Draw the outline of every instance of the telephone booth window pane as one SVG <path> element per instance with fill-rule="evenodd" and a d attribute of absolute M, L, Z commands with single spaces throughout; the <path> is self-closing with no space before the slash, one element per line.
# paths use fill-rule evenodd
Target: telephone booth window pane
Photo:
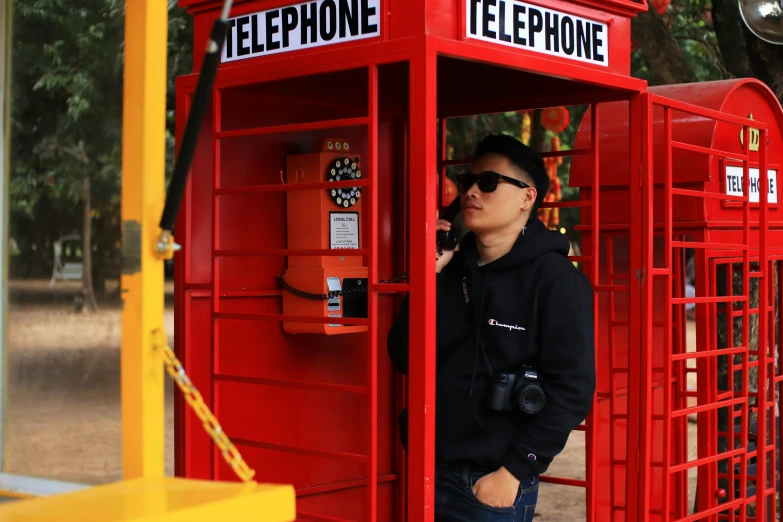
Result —
<path fill-rule="evenodd" d="M 445 126 L 439 127 L 441 141 L 445 129 L 446 143 L 440 142 L 440 159 L 446 166 L 442 169 L 440 203 L 442 210 L 458 195 L 453 181 L 457 175 L 470 169 L 474 149 L 486 132 L 504 132 L 512 135 L 544 154 L 546 171 L 550 176 L 550 191 L 537 215 L 548 228 L 564 234 L 570 241 L 573 264 L 591 277 L 593 240 L 589 203 L 594 192 L 570 181 L 574 156 L 568 152 L 577 149 L 583 164 L 589 157 L 590 134 L 584 133 L 577 144 L 576 132 L 590 115 L 588 105 L 561 107 L 521 108 L 521 110 L 447 118 Z M 598 295 L 597 331 L 600 337 L 596 347 L 598 360 L 611 361 L 609 366 L 600 365 L 598 373 L 598 405 L 595 411 L 598 427 L 593 434 L 595 443 L 611 464 L 597 469 L 597 480 L 612 487 L 599 488 L 599 519 L 620 516 L 624 506 L 625 464 L 627 445 L 625 432 L 628 414 L 629 339 L 631 334 L 629 326 L 630 242 L 627 231 L 599 234 L 596 258 L 600 258 L 597 285 L 603 285 Z M 551 464 L 541 485 L 539 505 L 555 502 L 574 517 L 586 517 L 586 493 L 584 487 L 575 487 L 575 482 L 584 481 L 588 475 L 587 435 L 583 429 L 572 433 L 564 450 Z M 459 217 L 455 222 L 460 233 L 466 233 Z M 610 505 L 613 516 L 603 511 Z M 442 60 L 445 69 L 449 67 L 449 60 Z"/>
<path fill-rule="evenodd" d="M 94 282 L 98 311 L 87 311 L 88 305 L 82 296 L 82 283 L 72 271 L 84 260 L 80 240 L 54 238 L 72 243 L 63 249 L 61 257 L 55 257 L 56 247 L 42 235 L 38 243 L 24 243 L 11 274 L 9 293 L 8 372 L 8 397 L 5 410 L 6 428 L 4 473 L 86 484 L 101 484 L 119 480 L 122 476 L 122 434 L 120 396 L 120 358 L 121 310 L 118 288 L 119 267 L 112 256 L 114 243 L 119 244 L 119 237 L 109 229 L 98 233 L 92 259 L 101 272 Z M 166 472 L 173 475 L 173 389 L 169 379 L 166 394 Z M 168 281 L 166 289 L 165 327 L 173 347 L 173 281 Z M 107 188 L 94 185 L 91 200 L 97 205 L 119 198 L 119 186 Z M 70 222 L 78 226 L 82 219 L 80 206 L 74 206 L 75 214 L 60 215 L 63 224 Z M 59 261 L 61 268 L 50 287 L 51 265 Z M 11 227 L 21 231 L 25 225 L 21 218 L 12 216 Z M 118 206 L 108 212 L 107 221 L 120 216 Z"/>
<path fill-rule="evenodd" d="M 245 85 L 225 89 L 221 91 L 221 116 L 220 127 L 221 131 L 229 131 L 307 123 L 317 121 L 367 117 L 368 93 L 367 68 L 353 69 Z M 312 85 L 318 85 L 318 98 L 312 96 Z"/>
<path fill-rule="evenodd" d="M 61 207 L 54 221 L 49 221 L 53 235 L 24 236 L 23 231 L 32 224 L 19 215 L 12 216 L 10 226 L 19 233 L 19 252 L 13 257 L 9 289 L 9 308 L 7 357 L 8 397 L 6 405 L 5 473 L 87 484 L 107 483 L 121 479 L 121 448 L 120 367 L 121 305 L 119 289 L 119 204 L 119 185 L 94 183 L 91 187 L 91 202 L 105 213 L 93 221 L 96 227 L 92 255 L 94 292 L 99 309 L 91 312 L 82 292 L 84 257 L 81 239 L 82 205 L 69 203 Z M 169 381 L 167 388 L 167 472 L 173 475 L 173 392 Z M 167 287 L 166 330 L 173 335 L 173 284 L 170 280 Z M 35 223 L 43 226 L 45 211 L 39 207 Z"/>
<path fill-rule="evenodd" d="M 4 350 L 2 413 L 3 428 L 2 473 L 21 476 L 20 483 L 32 478 L 88 485 L 104 484 L 122 479 L 122 441 L 120 351 L 123 301 L 119 283 L 121 273 L 122 61 L 116 59 L 123 43 L 124 11 L 108 12 L 99 8 L 72 9 L 65 3 L 41 9 L 14 8 L 14 61 L 13 94 L 9 120 L 13 118 L 9 164 L 8 281 L 7 335 Z M 49 41 L 55 32 L 63 38 L 59 56 L 63 70 L 79 69 L 80 84 L 84 89 L 80 104 L 70 106 L 65 100 L 75 93 L 40 79 L 52 73 L 51 57 L 37 56 L 38 63 L 21 63 L 35 41 Z M 173 429 L 173 388 L 169 379 L 166 388 L 166 474 L 174 474 Z M 173 347 L 173 263 L 166 263 L 165 327 Z M 170 11 L 173 24 L 191 17 L 179 9 Z M 86 284 L 85 274 L 90 274 L 96 310 Z M 73 50 L 77 39 L 83 43 L 84 56 Z M 85 59 L 105 62 L 82 68 Z M 174 134 L 174 118 L 167 118 L 170 135 Z M 99 48 L 106 51 L 97 56 L 87 56 Z"/>

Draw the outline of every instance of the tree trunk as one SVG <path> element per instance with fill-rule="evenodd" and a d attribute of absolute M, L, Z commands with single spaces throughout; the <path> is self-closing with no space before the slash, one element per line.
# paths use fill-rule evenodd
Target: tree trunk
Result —
<path fill-rule="evenodd" d="M 542 123 L 543 109 L 535 109 L 531 118 L 531 128 L 530 147 L 535 151 L 539 153 L 545 152 L 546 144 L 546 130 Z"/>
<path fill-rule="evenodd" d="M 749 57 L 745 36 L 746 28 L 740 17 L 737 1 L 713 0 L 712 16 L 715 32 L 723 63 L 726 70 L 735 78 L 752 77 L 753 73 Z"/>
<path fill-rule="evenodd" d="M 90 182 L 89 178 L 85 178 L 83 184 L 83 191 L 82 195 L 84 204 L 84 213 L 82 237 L 83 241 L 83 267 L 82 290 L 86 307 L 82 310 L 90 309 L 90 311 L 97 311 L 98 307 L 94 294 L 92 280 L 92 263 L 91 254 L 92 250 L 91 241 L 91 221 Z"/>
<path fill-rule="evenodd" d="M 742 20 L 736 0 L 713 0 L 712 12 L 716 35 L 725 67 L 735 78 L 754 77 L 766 83 L 773 91 L 779 100 L 783 97 L 783 48 L 763 41 L 751 33 Z"/>
<path fill-rule="evenodd" d="M 681 49 L 674 38 L 670 29 L 654 8 L 647 11 L 639 14 L 632 21 L 632 38 L 637 41 L 647 60 L 651 76 L 650 85 L 689 83 L 698 81 Z"/>

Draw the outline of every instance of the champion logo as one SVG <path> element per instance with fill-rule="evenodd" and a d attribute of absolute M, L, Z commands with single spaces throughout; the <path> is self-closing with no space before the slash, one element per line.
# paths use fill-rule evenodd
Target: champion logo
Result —
<path fill-rule="evenodd" d="M 506 328 L 510 330 L 514 330 L 525 331 L 525 328 L 515 325 L 510 325 L 501 323 L 493 319 L 489 319 L 489 325 L 504 328 Z"/>
<path fill-rule="evenodd" d="M 528 458 L 535 461 L 537 458 L 535 454 L 531 453 L 529 453 L 528 456 Z"/>

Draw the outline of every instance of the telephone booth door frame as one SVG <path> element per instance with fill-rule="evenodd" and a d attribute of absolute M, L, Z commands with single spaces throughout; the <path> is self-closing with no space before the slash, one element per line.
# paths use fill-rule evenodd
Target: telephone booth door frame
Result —
<path fill-rule="evenodd" d="M 775 446 L 762 445 L 761 450 L 749 448 L 748 420 L 753 409 L 767 413 L 776 403 L 767 397 L 769 390 L 781 384 L 781 376 L 775 372 L 774 347 L 769 334 L 769 322 L 775 306 L 768 297 L 774 293 L 769 242 L 769 214 L 766 183 L 758 204 L 750 204 L 748 168 L 768 169 L 767 142 L 768 124 L 670 99 L 651 93 L 642 94 L 643 120 L 643 260 L 645 275 L 642 285 L 642 431 L 649 434 L 642 439 L 638 513 L 640 521 L 699 520 L 751 520 L 745 508 L 755 504 L 755 520 L 766 520 L 769 498 L 775 499 L 776 487 L 756 487 L 754 493 L 747 493 L 748 462 L 763 451 L 765 461 L 774 459 Z M 738 161 L 743 163 L 744 196 L 674 187 L 672 178 L 674 149 Z M 757 155 L 741 154 L 674 140 L 671 115 L 674 111 L 742 127 L 745 143 L 749 143 L 750 128 L 759 129 L 760 145 Z M 742 204 L 742 222 L 733 233 L 705 228 L 703 224 L 676 222 L 674 198 L 730 201 Z M 726 264 L 742 263 L 741 295 L 734 294 L 729 280 L 725 296 L 717 293 L 717 267 Z M 685 297 L 682 259 L 685 248 L 695 250 L 696 297 Z M 686 303 L 696 304 L 697 338 L 696 352 L 686 352 L 684 321 Z M 728 461 L 732 481 L 738 465 L 741 493 L 738 497 L 732 483 L 726 490 L 718 489 L 719 461 Z M 687 416 L 696 414 L 698 427 L 698 457 L 692 460 L 687 453 Z M 697 512 L 689 517 L 687 471 L 698 469 Z M 719 347 L 716 328 L 718 313 L 726 313 L 729 336 L 727 347 Z M 731 424 L 739 418 L 741 431 L 719 432 L 718 411 L 726 408 Z M 728 390 L 718 388 L 717 360 L 722 357 L 728 359 Z M 759 303 L 767 303 L 766 309 L 750 307 L 750 279 L 758 279 Z M 750 315 L 758 315 L 757 350 L 750 350 Z M 658 320 L 653 303 L 656 284 L 664 296 L 663 318 Z M 768 433 L 775 441 L 775 422 L 767 427 L 767 415 L 758 415 L 758 433 Z M 743 340 L 736 348 L 731 334 L 734 317 L 741 319 Z M 757 367 L 759 386 L 757 394 L 747 390 L 749 368 Z M 662 130 L 653 129 L 653 110 L 663 109 Z M 768 483 L 766 466 L 756 465 L 756 482 Z M 663 156 L 654 157 L 653 138 L 660 139 L 662 132 Z M 687 375 L 697 373 L 697 391 L 687 390 Z M 662 496 L 653 499 L 650 487 L 663 479 Z M 663 344 L 654 343 L 655 328 L 662 328 Z M 730 446 L 720 451 L 717 438 L 726 437 Z M 664 179 L 653 178 L 660 161 Z M 662 238 L 662 247 L 655 247 L 655 237 Z M 735 388 L 736 371 L 743 385 Z M 756 271 L 750 268 L 754 259 L 760 265 Z M 741 508 L 727 516 L 718 513 Z M 697 368 L 687 368 L 688 361 L 693 361 Z M 733 281 L 733 269 L 726 276 Z"/>
<path fill-rule="evenodd" d="M 579 263 L 593 285 L 594 329 L 594 340 L 598 385 L 590 414 L 576 431 L 585 435 L 585 477 L 581 478 L 561 476 L 551 471 L 540 477 L 540 483 L 585 488 L 586 521 L 615 520 L 628 510 L 624 507 L 634 502 L 634 488 L 629 488 L 626 495 L 618 494 L 617 487 L 597 487 L 607 480 L 622 487 L 634 484 L 634 477 L 626 471 L 635 465 L 636 441 L 642 433 L 632 430 L 639 409 L 632 406 L 639 398 L 638 384 L 639 348 L 640 337 L 634 338 L 633 332 L 640 332 L 640 310 L 641 288 L 638 276 L 641 259 L 641 187 L 630 178 L 631 218 L 625 226 L 602 225 L 600 218 L 600 195 L 602 191 L 599 138 L 601 127 L 599 114 L 602 103 L 617 100 L 604 100 L 589 104 L 583 118 L 589 122 L 588 146 L 583 145 L 570 150 L 541 152 L 543 158 L 579 158 L 590 164 L 591 187 L 581 187 L 580 198 L 573 201 L 543 202 L 540 208 L 579 209 L 581 224 L 575 228 L 582 234 L 582 254 L 568 256 L 572 262 Z M 640 172 L 639 146 L 641 142 L 640 95 L 628 98 L 628 118 L 633 123 L 628 144 L 638 153 L 630 155 L 628 172 Z M 445 179 L 447 167 L 469 164 L 469 159 L 445 160 L 445 144 L 441 143 L 439 161 L 441 180 Z M 623 436 L 616 436 L 616 427 L 627 426 L 628 432 Z M 447 118 L 442 118 L 440 136 L 446 136 Z M 445 208 L 447 201 L 442 201 L 441 206 Z"/>
<path fill-rule="evenodd" d="M 633 359 L 641 352 L 633 349 L 642 339 L 634 340 L 631 332 L 641 332 L 641 286 L 629 278 L 626 284 L 600 283 L 599 262 L 593 262 L 593 252 L 600 252 L 601 230 L 599 218 L 600 204 L 599 133 L 592 133 L 590 149 L 560 152 L 543 156 L 590 156 L 594 190 L 586 190 L 578 202 L 544 203 L 542 207 L 578 207 L 581 211 L 581 229 L 589 238 L 581 256 L 571 259 L 583 263 L 584 269 L 594 286 L 594 308 L 598 311 L 599 293 L 609 298 L 618 293 L 628 293 L 630 297 L 629 325 L 629 360 L 627 368 L 616 370 L 628 373 L 628 407 L 625 415 L 615 410 L 616 390 L 608 390 L 602 395 L 594 396 L 592 413 L 578 430 L 586 432 L 587 473 L 585 480 L 542 475 L 541 482 L 586 488 L 586 522 L 597 522 L 598 499 L 596 485 L 598 440 L 595 431 L 601 422 L 595 414 L 599 400 L 610 400 L 609 422 L 628 422 L 628 435 L 624 468 L 631 469 L 637 465 L 636 441 L 643 432 L 634 430 L 633 417 L 638 414 L 638 408 L 631 407 L 639 398 L 638 375 L 633 371 L 641 361 Z M 409 409 L 423 414 L 409 414 L 408 503 L 408 520 L 431 520 L 434 513 L 434 420 L 435 392 L 434 379 L 424 377 L 435 374 L 434 332 L 434 307 L 430 309 L 432 316 L 425 316 L 426 305 L 420 298 L 434 294 L 434 257 L 427 254 L 434 250 L 434 236 L 417 238 L 416 249 L 411 228 L 411 253 L 422 259 L 424 291 L 417 300 L 416 292 L 422 279 L 414 279 L 416 263 L 412 263 L 410 284 L 411 316 L 422 317 L 422 340 L 410 339 Z M 421 169 L 425 172 L 438 172 L 442 178 L 446 166 L 462 163 L 443 161 L 437 138 L 438 118 L 472 114 L 468 111 L 446 115 L 437 115 L 437 61 L 440 56 L 466 59 L 543 75 L 560 76 L 562 71 L 556 62 L 538 57 L 527 57 L 522 68 L 517 53 L 491 47 L 492 54 L 488 55 L 484 46 L 473 46 L 447 39 L 429 36 L 425 40 L 424 59 L 413 70 L 419 70 L 425 82 L 419 86 L 425 118 L 412 124 L 411 150 L 423 149 Z M 565 103 L 591 105 L 585 118 L 590 118 L 594 128 L 601 128 L 596 104 L 621 100 L 629 101 L 630 135 L 629 180 L 632 214 L 630 222 L 629 274 L 638 273 L 641 266 L 641 186 L 632 180 L 634 172 L 641 172 L 642 115 L 640 95 L 646 91 L 646 82 L 585 69 L 584 74 L 574 74 L 571 80 L 608 87 L 605 95 L 573 95 L 570 100 L 544 95 L 537 107 L 555 106 Z M 411 203 L 411 223 L 424 219 L 429 230 L 435 230 L 435 210 Z M 436 176 L 426 180 L 425 201 L 440 200 Z M 631 506 L 637 502 L 634 478 L 628 473 L 626 505 Z M 609 466 L 614 469 L 616 458 L 609 456 Z M 596 346 L 599 333 L 595 328 Z"/>

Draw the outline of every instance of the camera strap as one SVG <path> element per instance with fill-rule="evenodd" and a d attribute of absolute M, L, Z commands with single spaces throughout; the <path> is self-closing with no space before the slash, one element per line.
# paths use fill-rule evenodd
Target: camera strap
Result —
<path fill-rule="evenodd" d="M 465 301 L 471 308 L 473 313 L 477 339 L 479 346 L 479 351 L 481 352 L 487 372 L 490 377 L 494 374 L 487 353 L 486 347 L 481 334 L 481 319 L 480 315 L 483 307 L 483 298 L 486 294 L 487 289 L 486 287 L 489 274 L 487 274 L 482 292 L 481 306 L 477 309 L 473 297 L 471 275 L 467 268 L 463 270 L 463 292 L 467 298 Z"/>
<path fill-rule="evenodd" d="M 490 362 L 485 344 L 481 335 L 481 331 L 482 327 L 480 314 L 483 310 L 483 299 L 487 290 L 486 285 L 489 279 L 488 274 L 482 291 L 482 295 L 481 306 L 477 309 L 472 290 L 473 290 L 472 280 L 470 270 L 464 267 L 462 277 L 462 292 L 466 296 L 465 303 L 470 306 L 473 313 L 478 347 L 482 355 L 486 370 L 490 377 L 495 375 Z M 540 354 L 536 354 L 535 358 L 537 363 Z M 535 368 L 538 368 L 538 363 Z"/>
<path fill-rule="evenodd" d="M 481 352 L 483 356 L 486 368 L 488 373 L 490 377 L 494 374 L 489 360 L 483 340 L 481 337 L 480 328 L 477 333 L 481 346 Z"/>

